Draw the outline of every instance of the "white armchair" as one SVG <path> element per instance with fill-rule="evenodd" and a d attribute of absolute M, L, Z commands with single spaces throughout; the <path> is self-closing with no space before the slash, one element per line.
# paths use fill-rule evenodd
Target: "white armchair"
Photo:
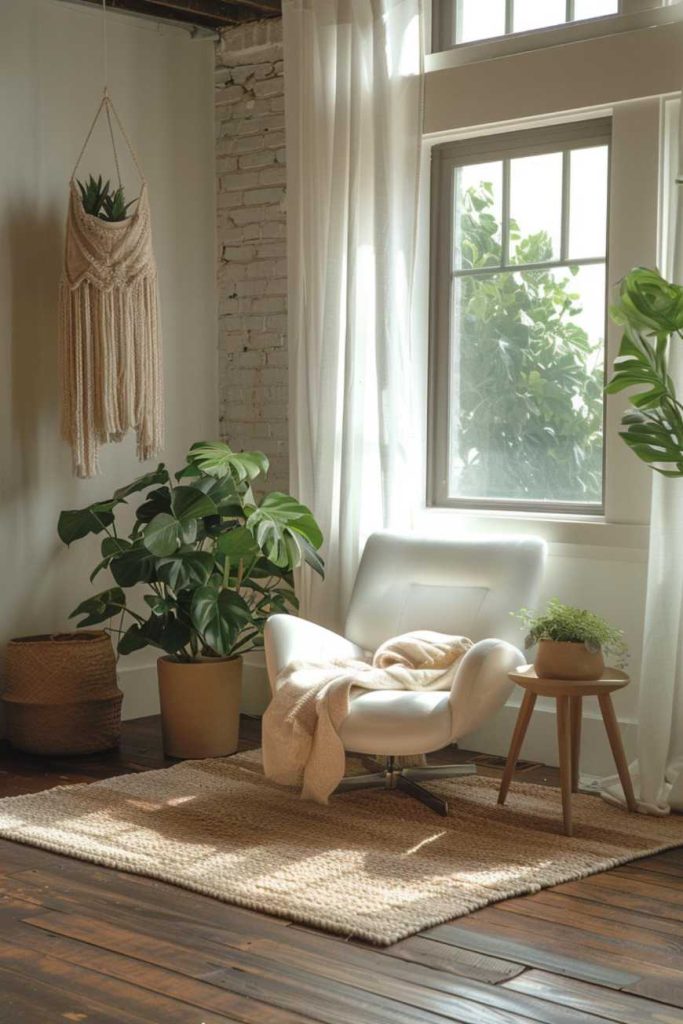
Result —
<path fill-rule="evenodd" d="M 288 615 L 272 615 L 265 628 L 265 654 L 271 688 L 282 669 L 293 660 L 322 661 L 358 656 L 367 651 L 375 651 L 385 639 L 411 630 L 424 629 L 468 636 L 476 642 L 462 660 L 450 691 L 415 692 L 406 690 L 361 692 L 351 699 L 349 711 L 340 731 L 346 751 L 386 757 L 386 767 L 377 773 L 345 778 L 336 792 L 358 788 L 381 787 L 402 789 L 445 816 L 447 803 L 418 784 L 421 780 L 471 774 L 476 770 L 471 764 L 410 768 L 396 766 L 395 757 L 434 752 L 476 730 L 504 704 L 513 686 L 507 675 L 525 660 L 515 643 L 520 631 L 510 612 L 535 604 L 545 559 L 545 542 L 533 537 L 444 540 L 377 532 L 368 539 L 360 564 L 342 636 L 306 620 Z"/>

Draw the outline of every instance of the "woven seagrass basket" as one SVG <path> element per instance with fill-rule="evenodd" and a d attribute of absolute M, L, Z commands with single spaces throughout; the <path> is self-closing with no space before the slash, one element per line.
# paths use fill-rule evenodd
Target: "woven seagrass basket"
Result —
<path fill-rule="evenodd" d="M 100 630 L 75 633 L 23 637 L 11 640 L 7 647 L 6 678 L 3 702 L 7 738 L 14 747 L 30 753 L 56 755 L 93 753 L 113 747 L 119 742 L 122 695 L 117 686 L 115 654 L 109 636 Z"/>

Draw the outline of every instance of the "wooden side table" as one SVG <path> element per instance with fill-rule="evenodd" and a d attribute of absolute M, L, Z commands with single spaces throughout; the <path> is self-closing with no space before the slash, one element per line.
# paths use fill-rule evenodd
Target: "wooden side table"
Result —
<path fill-rule="evenodd" d="M 497 803 L 504 804 L 533 710 L 538 695 L 556 698 L 558 742 L 563 813 L 565 834 L 572 836 L 571 794 L 578 791 L 582 708 L 583 697 L 597 696 L 610 745 L 629 811 L 638 811 L 617 721 L 610 694 L 626 686 L 630 680 L 627 674 L 617 669 L 607 668 L 600 679 L 588 681 L 546 679 L 538 677 L 532 664 L 526 665 L 508 675 L 525 690 L 512 738 Z"/>

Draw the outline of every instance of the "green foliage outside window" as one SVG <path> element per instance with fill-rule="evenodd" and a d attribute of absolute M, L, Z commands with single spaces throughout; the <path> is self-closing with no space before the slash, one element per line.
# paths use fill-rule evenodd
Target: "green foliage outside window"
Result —
<path fill-rule="evenodd" d="M 575 319 L 582 309 L 574 281 L 578 268 L 496 271 L 501 262 L 501 226 L 494 212 L 493 186 L 484 183 L 464 193 L 459 221 L 459 241 L 462 269 L 492 269 L 492 273 L 459 277 L 454 298 L 454 314 L 458 343 L 453 365 L 455 393 L 451 400 L 458 462 L 457 495 L 463 497 L 505 496 L 511 499 L 600 502 L 602 491 L 603 360 L 594 354 L 601 339 L 591 338 Z M 516 221 L 510 220 L 510 262 L 515 264 L 544 263 L 554 258 L 551 237 L 543 231 L 522 238 Z"/>

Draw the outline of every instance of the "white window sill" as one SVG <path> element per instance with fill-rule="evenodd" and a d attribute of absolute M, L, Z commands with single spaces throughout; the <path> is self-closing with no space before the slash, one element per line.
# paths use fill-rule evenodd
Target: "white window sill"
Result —
<path fill-rule="evenodd" d="M 636 558 L 645 558 L 649 542 L 649 525 L 640 523 L 620 523 L 609 521 L 603 516 L 579 516 L 557 515 L 545 513 L 465 510 L 450 508 L 425 507 L 418 513 L 416 526 L 427 533 L 447 534 L 453 531 L 473 533 L 502 534 L 529 534 L 539 536 L 551 544 L 580 547 L 626 549 L 640 553 Z"/>
<path fill-rule="evenodd" d="M 425 72 L 428 73 L 560 45 L 678 22 L 683 20 L 683 0 L 678 0 L 668 6 L 580 21 L 478 41 L 458 44 L 450 48 L 425 55 Z"/>

